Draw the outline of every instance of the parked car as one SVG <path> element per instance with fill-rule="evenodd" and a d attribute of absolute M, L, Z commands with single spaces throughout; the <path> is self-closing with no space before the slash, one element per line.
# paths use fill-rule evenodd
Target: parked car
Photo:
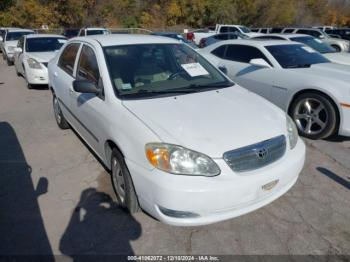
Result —
<path fill-rule="evenodd" d="M 329 29 L 325 30 L 326 33 L 330 35 L 336 35 L 342 39 L 347 40 L 349 41 L 350 39 L 350 28 L 343 28 L 341 29 Z"/>
<path fill-rule="evenodd" d="M 18 28 L 8 27 L 0 27 L 0 51 L 2 54 L 2 50 L 3 40 L 4 42 L 6 32 L 10 29 L 16 29 Z"/>
<path fill-rule="evenodd" d="M 306 45 L 312 48 L 320 53 L 327 58 L 332 62 L 341 64 L 350 65 L 350 53 L 338 52 L 332 47 L 329 44 L 325 43 L 321 40 L 308 35 L 294 34 L 267 34 L 267 35 L 254 38 L 255 39 L 283 40 L 292 41 L 298 42 Z"/>
<path fill-rule="evenodd" d="M 49 61 L 56 55 L 58 50 L 66 43 L 67 40 L 68 39 L 60 35 L 37 34 L 33 35 L 27 35 L 23 36 L 19 39 L 17 47 L 14 51 L 14 61 L 16 72 L 19 77 L 21 75 L 25 78 L 28 88 L 31 89 L 33 85 L 48 85 L 48 77 L 47 66 Z"/>
<path fill-rule="evenodd" d="M 34 30 L 24 29 L 10 29 L 5 32 L 5 36 L 3 40 L 3 42 L 1 46 L 3 55 L 3 59 L 6 60 L 8 65 L 13 65 L 14 59 L 14 49 L 16 48 L 18 41 L 23 35 L 34 34 Z"/>
<path fill-rule="evenodd" d="M 229 77 L 243 87 L 264 97 L 287 112 L 292 117 L 296 124 L 300 134 L 311 139 L 325 138 L 335 134 L 350 136 L 350 81 L 349 66 L 333 63 L 316 51 L 309 47 L 299 43 L 273 40 L 260 41 L 254 40 L 236 40 L 232 41 L 220 42 L 199 51 L 216 66 L 225 68 Z"/>
<path fill-rule="evenodd" d="M 211 36 L 206 38 L 202 38 L 199 45 L 200 48 L 203 48 L 210 45 L 220 41 L 230 40 L 235 39 L 247 39 L 250 37 L 246 35 L 238 32 L 234 32 L 236 33 L 224 33 Z"/>
<path fill-rule="evenodd" d="M 53 105 L 57 123 L 60 128 L 73 127 L 111 171 L 113 185 L 120 205 L 132 212 L 138 211 L 140 207 L 157 219 L 169 224 L 190 226 L 207 224 L 232 218 L 252 211 L 269 203 L 282 195 L 293 186 L 303 166 L 306 146 L 298 136 L 296 128 L 291 119 L 281 110 L 264 99 L 234 84 L 222 73 L 190 47 L 173 39 L 144 35 L 110 35 L 71 39 L 49 64 L 50 87 L 53 93 Z"/>
<path fill-rule="evenodd" d="M 272 28 L 251 28 L 251 30 L 250 28 L 251 32 L 265 34 L 271 33 L 270 32 Z"/>
<path fill-rule="evenodd" d="M 80 31 L 80 29 L 76 28 L 68 28 L 64 29 L 63 37 L 64 36 L 69 39 L 75 37 L 77 37 L 79 35 Z"/>
<path fill-rule="evenodd" d="M 328 30 L 331 30 L 336 28 L 333 26 L 314 26 L 313 28 L 319 29 L 325 32 Z"/>
<path fill-rule="evenodd" d="M 189 45 L 193 48 L 196 49 L 198 48 L 193 42 L 186 39 L 180 34 L 175 32 L 152 32 L 150 35 L 160 36 L 172 38 L 180 41 Z"/>
<path fill-rule="evenodd" d="M 254 37 L 260 35 L 259 33 L 254 33 L 250 31 L 250 29 L 242 25 L 229 25 L 217 24 L 215 30 L 213 31 L 210 30 L 205 32 L 200 31 L 196 31 L 190 32 L 187 35 L 187 39 L 191 41 L 194 41 L 196 45 L 199 45 L 202 38 L 206 38 L 217 34 L 226 33 L 233 33 L 238 32 L 246 35 L 250 37 Z"/>
<path fill-rule="evenodd" d="M 108 29 L 104 28 L 84 28 L 80 29 L 78 36 L 82 36 L 97 35 L 101 35 L 110 34 L 110 31 Z"/>
<path fill-rule="evenodd" d="M 292 28 L 287 28 L 282 31 L 282 33 L 286 33 L 303 34 L 310 35 L 319 39 L 330 45 L 339 52 L 349 52 L 350 50 L 350 42 L 345 40 L 330 37 L 328 34 L 323 31 L 319 29 L 309 28 L 298 28 L 290 29 Z"/>

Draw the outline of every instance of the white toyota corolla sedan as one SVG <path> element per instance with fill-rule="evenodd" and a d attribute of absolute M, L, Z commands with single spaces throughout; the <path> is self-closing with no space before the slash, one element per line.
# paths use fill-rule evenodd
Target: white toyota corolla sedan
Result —
<path fill-rule="evenodd" d="M 112 182 L 120 205 L 132 212 L 136 212 L 140 207 L 159 220 L 174 225 L 203 225 L 232 218 L 255 210 L 273 201 L 285 193 L 294 185 L 303 166 L 305 155 L 305 145 L 299 137 L 293 121 L 280 109 L 264 99 L 231 82 L 227 77 L 185 44 L 169 38 L 140 35 L 103 35 L 71 39 L 49 63 L 49 84 L 53 94 L 53 105 L 57 124 L 62 129 L 73 127 L 111 171 Z"/>
<path fill-rule="evenodd" d="M 29 89 L 34 85 L 48 85 L 48 75 L 47 66 L 49 61 L 56 55 L 58 50 L 65 44 L 67 40 L 64 36 L 58 35 L 36 34 L 31 35 L 26 35 L 21 37 L 18 42 L 17 46 L 14 51 L 14 61 L 16 72 L 18 76 L 22 75 L 25 79 Z"/>
<path fill-rule="evenodd" d="M 321 54 L 308 46 L 298 43 L 274 40 L 235 40 L 222 42 L 200 50 L 201 54 L 216 66 L 224 70 L 232 80 L 251 91 L 264 97 L 287 112 L 292 117 L 296 124 L 300 134 L 311 139 L 325 138 L 335 134 L 350 136 L 350 66 L 333 63 Z"/>

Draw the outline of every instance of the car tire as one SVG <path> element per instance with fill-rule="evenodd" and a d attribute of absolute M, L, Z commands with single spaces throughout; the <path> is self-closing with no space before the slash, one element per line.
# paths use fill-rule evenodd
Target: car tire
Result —
<path fill-rule="evenodd" d="M 12 66 L 13 64 L 12 60 L 11 62 L 7 57 L 6 60 L 8 66 Z"/>
<path fill-rule="evenodd" d="M 336 51 L 337 52 L 341 52 L 342 51 L 340 47 L 337 45 L 332 45 L 332 46 Z"/>
<path fill-rule="evenodd" d="M 58 99 L 54 93 L 53 94 L 53 104 L 54 114 L 56 121 L 56 122 L 60 129 L 66 130 L 64 129 L 69 129 L 70 127 L 63 114 L 60 107 Z"/>
<path fill-rule="evenodd" d="M 15 67 L 16 74 L 19 78 L 21 75 L 18 70 L 16 66 Z"/>
<path fill-rule="evenodd" d="M 322 94 L 309 92 L 311 93 L 304 93 L 297 97 L 292 103 L 289 113 L 292 118 L 296 124 L 300 135 L 313 140 L 327 138 L 331 136 L 336 132 L 339 120 L 336 107 L 332 101 L 326 96 Z"/>
<path fill-rule="evenodd" d="M 134 186 L 132 181 L 131 176 L 125 162 L 124 158 L 117 148 L 112 151 L 111 160 L 111 175 L 112 183 L 119 205 L 124 209 L 131 213 L 137 213 L 140 209 L 137 197 Z"/>

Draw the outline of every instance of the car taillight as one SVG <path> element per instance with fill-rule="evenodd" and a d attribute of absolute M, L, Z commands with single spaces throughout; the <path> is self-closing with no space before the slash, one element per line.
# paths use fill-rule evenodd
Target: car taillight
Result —
<path fill-rule="evenodd" d="M 194 41 L 195 37 L 194 33 L 193 32 L 189 32 L 188 34 L 187 32 L 187 40 L 192 41 Z"/>

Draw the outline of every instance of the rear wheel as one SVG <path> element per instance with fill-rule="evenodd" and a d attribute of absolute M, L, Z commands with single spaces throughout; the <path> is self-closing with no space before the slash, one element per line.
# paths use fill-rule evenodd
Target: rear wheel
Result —
<path fill-rule="evenodd" d="M 305 137 L 312 139 L 317 139 L 326 138 L 332 135 L 336 132 L 337 124 L 337 112 L 335 107 L 331 101 L 325 96 L 321 94 L 313 93 L 304 93 L 296 98 L 292 104 L 290 112 L 291 116 L 295 122 L 300 134 Z"/>
<path fill-rule="evenodd" d="M 332 45 L 332 46 L 336 51 L 337 52 L 341 52 L 341 48 L 337 45 Z"/>
<path fill-rule="evenodd" d="M 139 211 L 139 204 L 130 174 L 124 160 L 124 158 L 117 148 L 112 151 L 111 164 L 111 172 L 113 188 L 114 188 L 119 205 L 123 208 L 128 210 L 131 213 L 135 213 Z"/>
<path fill-rule="evenodd" d="M 61 110 L 58 99 L 54 93 L 53 94 L 53 105 L 54 113 L 57 125 L 62 129 L 68 129 L 69 127 L 69 125 L 64 116 Z"/>

